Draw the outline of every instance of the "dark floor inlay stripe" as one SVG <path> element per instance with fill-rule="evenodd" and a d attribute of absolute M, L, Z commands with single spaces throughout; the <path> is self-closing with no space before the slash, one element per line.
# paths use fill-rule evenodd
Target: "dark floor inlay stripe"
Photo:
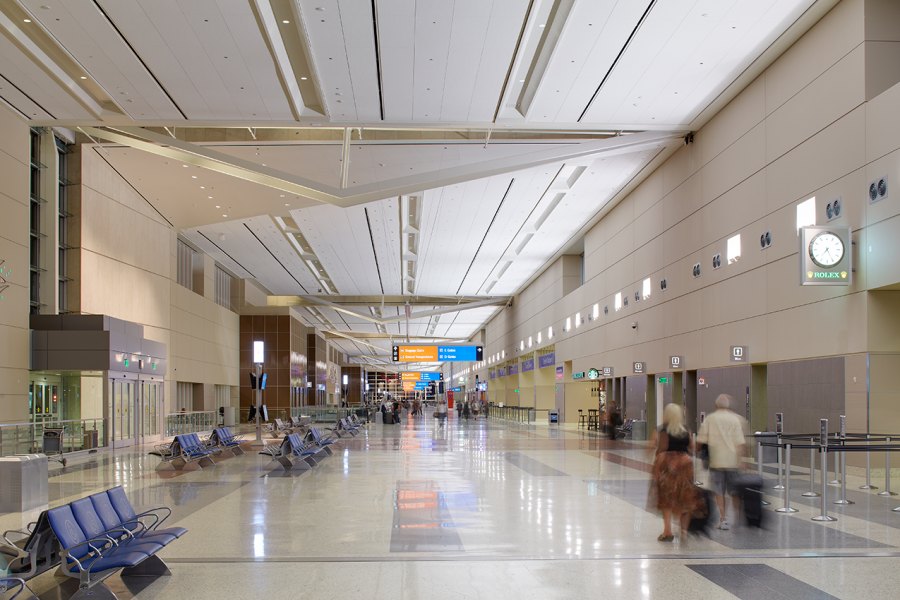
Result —
<path fill-rule="evenodd" d="M 516 466 L 530 475 L 539 476 L 567 476 L 567 474 L 549 466 L 537 460 L 533 459 L 518 452 L 507 452 L 505 456 L 506 461 Z"/>
<path fill-rule="evenodd" d="M 742 600 L 838 600 L 836 597 L 765 564 L 708 564 L 706 565 L 686 565 L 691 569 Z"/>

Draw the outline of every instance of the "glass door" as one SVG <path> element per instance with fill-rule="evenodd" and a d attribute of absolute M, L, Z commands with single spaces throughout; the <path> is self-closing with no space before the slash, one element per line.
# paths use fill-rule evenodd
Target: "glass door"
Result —
<path fill-rule="evenodd" d="M 110 437 L 113 447 L 120 447 L 129 446 L 135 443 L 135 414 L 134 407 L 137 396 L 136 381 L 122 378 L 109 378 L 109 417 L 111 426 Z"/>

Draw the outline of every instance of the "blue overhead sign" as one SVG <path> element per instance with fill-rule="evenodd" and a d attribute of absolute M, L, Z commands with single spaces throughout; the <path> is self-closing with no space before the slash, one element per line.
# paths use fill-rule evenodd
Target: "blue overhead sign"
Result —
<path fill-rule="evenodd" d="M 476 362 L 483 360 L 483 348 L 480 346 L 438 346 L 438 361 L 445 361 Z"/>
<path fill-rule="evenodd" d="M 420 372 L 420 377 L 419 381 L 424 382 L 441 381 L 443 378 L 443 374 L 439 372 Z"/>

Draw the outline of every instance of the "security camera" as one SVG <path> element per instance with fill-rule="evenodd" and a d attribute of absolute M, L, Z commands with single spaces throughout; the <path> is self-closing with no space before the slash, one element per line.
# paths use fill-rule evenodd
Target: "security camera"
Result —
<path fill-rule="evenodd" d="M 638 327 L 638 323 L 636 322 L 632 322 L 631 324 L 631 328 L 633 329 L 637 329 Z"/>

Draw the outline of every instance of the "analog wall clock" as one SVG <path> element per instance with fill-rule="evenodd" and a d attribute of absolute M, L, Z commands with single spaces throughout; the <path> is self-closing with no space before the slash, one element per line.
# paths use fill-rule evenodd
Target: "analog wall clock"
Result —
<path fill-rule="evenodd" d="M 810 241 L 808 248 L 808 252 L 811 259 L 815 264 L 822 268 L 831 268 L 838 264 L 843 258 L 845 249 L 844 244 L 839 236 L 829 231 L 824 231 L 815 235 Z"/>

